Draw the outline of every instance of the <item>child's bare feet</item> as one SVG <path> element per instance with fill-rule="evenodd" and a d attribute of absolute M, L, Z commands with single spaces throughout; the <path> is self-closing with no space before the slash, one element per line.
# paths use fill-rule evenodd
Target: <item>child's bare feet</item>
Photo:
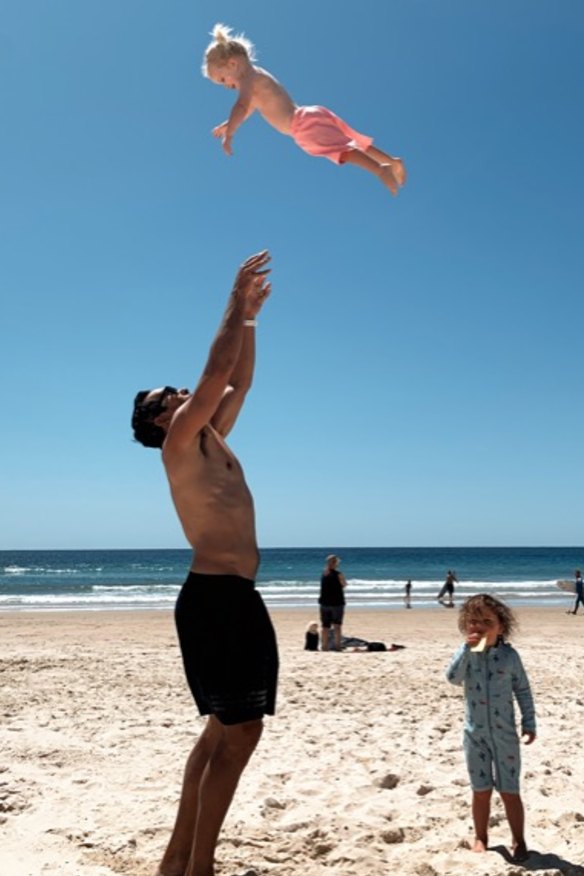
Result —
<path fill-rule="evenodd" d="M 406 172 L 406 167 L 401 158 L 394 158 L 391 165 L 391 169 L 393 170 L 393 174 L 399 187 L 403 186 L 408 176 Z"/>
<path fill-rule="evenodd" d="M 476 837 L 471 851 L 475 852 L 480 853 L 487 851 L 487 842 L 482 840 Z"/>
<path fill-rule="evenodd" d="M 398 188 L 398 184 L 393 171 L 391 164 L 383 164 L 378 175 L 382 183 L 391 191 L 392 195 L 397 195 Z"/>
<path fill-rule="evenodd" d="M 404 162 L 399 158 L 394 158 L 391 165 L 394 177 L 399 187 L 402 187 L 406 181 L 407 175 Z"/>
<path fill-rule="evenodd" d="M 528 858 L 529 854 L 528 850 L 524 841 L 516 844 L 512 848 L 512 856 L 513 862 L 519 863 L 524 861 Z"/>

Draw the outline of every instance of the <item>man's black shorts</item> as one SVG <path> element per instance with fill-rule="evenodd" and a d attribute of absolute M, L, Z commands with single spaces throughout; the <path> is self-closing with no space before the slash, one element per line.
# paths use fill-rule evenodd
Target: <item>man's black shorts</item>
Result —
<path fill-rule="evenodd" d="M 274 715 L 278 672 L 278 654 L 274 629 L 262 599 L 251 580 L 232 575 L 209 575 L 190 572 L 179 594 L 175 608 L 175 619 L 187 681 L 201 715 L 213 714 L 226 726 L 260 718 L 265 714 Z"/>

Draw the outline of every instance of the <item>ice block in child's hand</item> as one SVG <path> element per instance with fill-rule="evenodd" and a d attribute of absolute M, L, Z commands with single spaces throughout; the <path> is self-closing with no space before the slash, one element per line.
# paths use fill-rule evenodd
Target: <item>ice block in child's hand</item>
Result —
<path fill-rule="evenodd" d="M 471 651 L 476 652 L 481 652 L 485 650 L 486 645 L 487 641 L 487 637 L 483 636 L 477 644 L 470 649 Z"/>

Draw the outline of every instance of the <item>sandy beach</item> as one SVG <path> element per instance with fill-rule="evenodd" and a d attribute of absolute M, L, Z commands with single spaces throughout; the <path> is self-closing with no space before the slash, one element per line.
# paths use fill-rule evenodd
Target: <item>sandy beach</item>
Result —
<path fill-rule="evenodd" d="M 267 720 L 264 736 L 240 784 L 218 846 L 217 876 L 251 873 L 261 876 L 362 876 L 392 873 L 422 876 L 500 876 L 535 870 L 543 876 L 584 874 L 584 759 L 582 755 L 584 635 L 584 616 L 570 617 L 561 609 L 518 609 L 521 630 L 514 640 L 531 679 L 538 716 L 538 740 L 523 752 L 522 796 L 526 807 L 528 848 L 534 850 L 524 866 L 511 863 L 505 851 L 510 837 L 499 799 L 493 807 L 489 852 L 480 856 L 468 850 L 472 835 L 469 786 L 461 748 L 463 712 L 462 691 L 445 682 L 444 669 L 460 640 L 453 610 L 351 612 L 349 605 L 345 634 L 407 646 L 401 651 L 381 653 L 312 653 L 303 651 L 304 628 L 317 614 L 305 610 L 271 612 L 280 641 L 281 667 L 277 717 Z M 48 613 L 0 614 L 1 653 L 0 870 L 3 876 L 70 876 L 153 875 L 172 827 L 185 758 L 202 727 L 184 680 L 171 612 Z"/>

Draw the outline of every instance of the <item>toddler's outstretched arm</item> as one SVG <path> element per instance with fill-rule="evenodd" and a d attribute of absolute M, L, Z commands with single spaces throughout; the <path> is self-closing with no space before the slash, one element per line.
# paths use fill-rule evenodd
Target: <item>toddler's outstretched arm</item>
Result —
<path fill-rule="evenodd" d="M 227 155 L 231 156 L 233 153 L 231 146 L 232 139 L 236 131 L 241 125 L 253 112 L 255 108 L 252 103 L 252 89 L 244 84 L 242 87 L 237 100 L 233 106 L 227 121 L 213 129 L 213 135 L 222 138 L 222 145 L 223 149 Z"/>

